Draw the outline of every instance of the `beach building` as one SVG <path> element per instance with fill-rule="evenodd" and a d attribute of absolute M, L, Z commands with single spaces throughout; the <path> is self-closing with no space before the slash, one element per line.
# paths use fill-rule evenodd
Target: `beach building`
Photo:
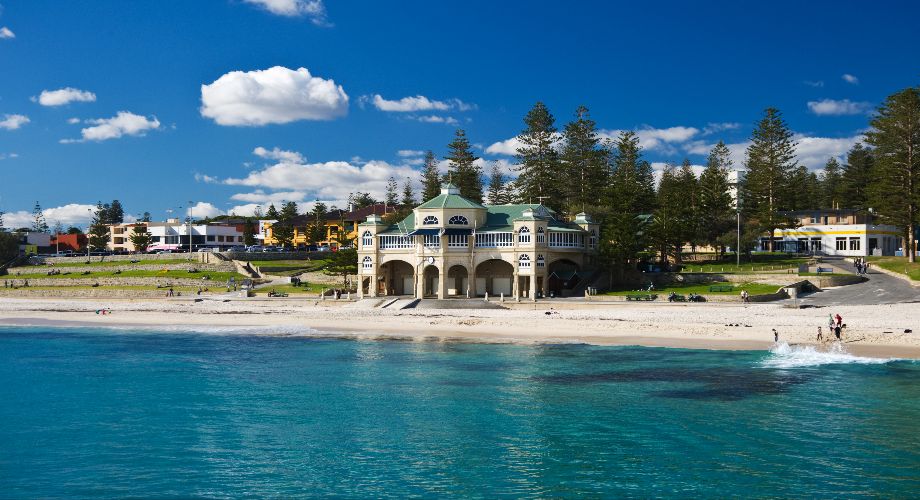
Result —
<path fill-rule="evenodd" d="M 151 243 L 147 251 L 188 249 L 191 237 L 192 250 L 204 248 L 217 249 L 227 249 L 234 246 L 243 245 L 244 224 L 216 223 L 197 223 L 190 224 L 174 219 L 169 219 L 164 222 L 142 222 L 118 224 L 109 226 L 109 242 L 107 246 L 109 250 L 119 252 L 132 252 L 136 250 L 130 238 L 136 226 L 146 226 L 147 230 L 151 235 Z"/>
<path fill-rule="evenodd" d="M 370 215 L 376 215 L 383 216 L 396 212 L 398 207 L 382 203 L 378 203 L 350 211 L 336 209 L 325 214 L 324 220 L 325 230 L 323 239 L 313 242 L 310 236 L 310 230 L 315 221 L 310 214 L 299 215 L 293 219 L 292 223 L 294 231 L 292 246 L 300 248 L 310 245 L 325 246 L 337 249 L 340 244 L 338 239 L 340 235 L 344 241 L 354 241 L 357 237 L 357 226 Z M 264 245 L 278 245 L 278 240 L 274 237 L 271 225 L 277 221 L 270 221 L 263 227 Z"/>
<path fill-rule="evenodd" d="M 416 207 L 410 215 L 396 224 L 385 223 L 380 215 L 371 214 L 358 227 L 359 296 L 395 295 L 436 298 L 485 296 L 535 299 L 539 296 L 565 296 L 573 293 L 592 279 L 596 263 L 599 227 L 586 213 L 578 214 L 574 221 L 568 221 L 541 204 L 482 205 L 459 195 L 459 189 L 446 183 L 438 196 Z"/>
<path fill-rule="evenodd" d="M 51 244 L 52 235 L 48 232 L 26 231 L 20 231 L 12 233 L 18 238 L 19 252 L 25 255 L 36 255 L 44 251 L 48 250 Z"/>
<path fill-rule="evenodd" d="M 824 209 L 787 212 L 783 214 L 796 220 L 798 228 L 775 230 L 773 235 L 776 251 L 808 253 L 819 255 L 856 257 L 873 255 L 894 256 L 902 247 L 902 239 L 903 231 L 894 226 L 874 224 L 872 220 L 872 214 L 851 209 Z M 769 249 L 769 237 L 765 236 L 761 238 L 759 250 L 765 251 Z"/>

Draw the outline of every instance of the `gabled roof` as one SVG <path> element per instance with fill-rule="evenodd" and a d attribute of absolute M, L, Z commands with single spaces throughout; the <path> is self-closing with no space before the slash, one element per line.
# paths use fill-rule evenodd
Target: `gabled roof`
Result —
<path fill-rule="evenodd" d="M 486 205 L 481 207 L 486 210 L 486 221 L 472 221 L 478 226 L 475 231 L 484 232 L 506 232 L 513 231 L 514 222 L 521 220 L 545 220 L 549 229 L 559 231 L 584 232 L 582 228 L 576 224 L 557 218 L 555 212 L 539 204 L 508 204 L 504 205 Z M 415 214 L 411 213 L 407 218 L 379 233 L 381 234 L 405 234 L 415 230 Z M 526 211 L 532 211 L 535 215 L 528 217 L 523 216 Z"/>
<path fill-rule="evenodd" d="M 459 193 L 459 189 L 454 185 L 447 183 L 442 186 L 440 194 L 418 206 L 419 209 L 434 209 L 438 208 L 451 209 L 468 209 L 472 208 L 483 209 L 486 207 L 481 204 L 463 197 Z"/>

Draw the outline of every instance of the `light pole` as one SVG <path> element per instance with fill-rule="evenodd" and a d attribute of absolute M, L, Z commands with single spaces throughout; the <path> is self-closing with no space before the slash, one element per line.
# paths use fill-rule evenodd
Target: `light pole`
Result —
<path fill-rule="evenodd" d="M 187 230 L 189 242 L 189 253 L 188 260 L 191 260 L 192 248 L 192 202 L 190 199 L 188 202 L 188 226 Z"/>
<path fill-rule="evenodd" d="M 90 259 L 90 243 L 89 238 L 91 231 L 92 225 L 93 209 L 87 209 L 91 221 L 87 227 L 86 243 L 87 251 L 87 261 L 91 260 Z"/>
<path fill-rule="evenodd" d="M 740 214 L 741 214 L 740 209 L 736 211 L 737 219 L 737 237 L 736 260 L 736 265 L 740 268 L 741 233 Z"/>

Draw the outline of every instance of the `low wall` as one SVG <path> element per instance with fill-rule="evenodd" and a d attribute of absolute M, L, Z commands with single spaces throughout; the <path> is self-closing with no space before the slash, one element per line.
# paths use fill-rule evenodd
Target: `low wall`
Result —
<path fill-rule="evenodd" d="M 761 283 L 781 285 L 791 284 L 801 280 L 797 273 L 736 274 L 705 273 L 644 273 L 638 285 L 646 286 L 650 281 L 661 287 L 672 284 L 700 284 L 720 282 L 741 283 Z"/>
<path fill-rule="evenodd" d="M 818 288 L 823 288 L 841 286 L 850 285 L 864 282 L 869 280 L 863 276 L 850 275 L 844 276 L 817 276 L 810 279 L 817 282 Z"/>
<path fill-rule="evenodd" d="M 221 252 L 221 255 L 232 260 L 247 261 L 251 261 L 256 260 L 260 261 L 281 260 L 316 260 L 321 259 L 329 255 L 329 252 L 272 252 L 260 253 L 238 252 Z"/>
<path fill-rule="evenodd" d="M 95 267 L 89 266 L 56 266 L 52 267 L 36 266 L 26 266 L 13 268 L 9 270 L 9 277 L 15 277 L 20 274 L 27 274 L 42 273 L 52 270 L 58 271 L 62 274 L 67 273 L 71 275 L 78 274 L 88 271 L 93 272 L 138 271 L 158 271 L 166 269 L 177 271 L 187 271 L 192 269 L 196 269 L 200 271 L 221 272 L 235 272 L 236 268 L 230 262 L 224 262 L 220 264 L 205 264 L 193 262 L 192 263 L 172 264 L 165 265 L 161 264 L 149 264 L 141 265 L 128 263 L 123 265 Z"/>
<path fill-rule="evenodd" d="M 173 260 L 184 259 L 198 261 L 197 253 L 191 254 L 191 259 L 188 254 L 141 254 L 119 255 L 97 256 L 91 256 L 88 258 L 84 255 L 77 254 L 75 257 L 47 257 L 43 259 L 46 263 L 73 263 L 90 261 L 91 262 L 104 262 L 140 260 Z"/>
<path fill-rule="evenodd" d="M 184 278 L 149 277 L 121 278 L 117 277 L 83 278 L 34 278 L 24 279 L 8 276 L 3 278 L 4 285 L 8 284 L 12 287 L 22 287 L 26 286 L 37 287 L 58 287 L 91 286 L 95 284 L 102 286 L 155 286 L 160 285 L 183 286 L 197 286 L 220 287 L 226 285 L 224 281 Z"/>
<path fill-rule="evenodd" d="M 47 289 L 39 290 L 27 288 L 13 289 L 4 289 L 0 288 L 0 297 L 33 298 L 51 298 L 56 297 L 79 298 L 116 298 L 120 299 L 125 298 L 129 299 L 134 298 L 164 298 L 167 290 L 137 290 L 115 289 L 80 289 L 76 290 L 58 289 Z M 193 292 L 184 292 L 183 296 L 198 296 Z M 204 293 L 200 296 L 215 295 L 211 293 Z M 223 292 L 221 289 L 216 292 Z"/>

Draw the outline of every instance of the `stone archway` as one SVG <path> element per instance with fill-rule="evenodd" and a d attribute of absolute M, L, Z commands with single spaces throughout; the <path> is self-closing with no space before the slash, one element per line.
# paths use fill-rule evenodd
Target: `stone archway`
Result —
<path fill-rule="evenodd" d="M 511 296 L 513 289 L 514 266 L 506 261 L 498 259 L 490 259 L 483 262 L 476 266 L 474 290 L 477 296 L 482 296 L 488 293 L 489 296 L 498 296 L 503 295 L 507 297 Z"/>
<path fill-rule="evenodd" d="M 453 265 L 448 269 L 447 278 L 447 296 L 459 296 L 466 297 L 469 293 L 471 296 L 473 292 L 469 280 L 469 274 L 466 267 L 462 265 Z"/>
<path fill-rule="evenodd" d="M 560 259 L 551 263 L 547 269 L 547 293 L 554 296 L 561 297 L 570 296 L 572 290 L 581 282 L 582 278 L 579 274 L 581 270 L 580 266 L 576 262 L 566 259 Z"/>
<path fill-rule="evenodd" d="M 423 269 L 422 280 L 422 297 L 437 297 L 440 284 L 440 277 L 439 275 L 440 271 L 436 265 L 428 265 Z"/>
<path fill-rule="evenodd" d="M 377 290 L 379 295 L 415 295 L 415 276 L 414 267 L 410 263 L 400 260 L 391 260 L 381 264 L 379 273 L 383 278 L 379 283 L 381 290 Z"/>

